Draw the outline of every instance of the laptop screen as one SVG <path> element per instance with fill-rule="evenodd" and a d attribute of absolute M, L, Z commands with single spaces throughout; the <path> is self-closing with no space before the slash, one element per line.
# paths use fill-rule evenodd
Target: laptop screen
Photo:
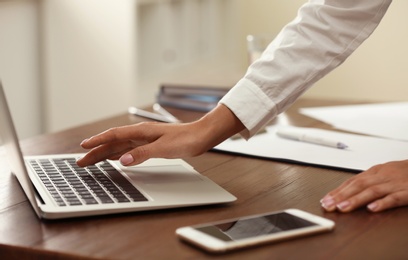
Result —
<path fill-rule="evenodd" d="M 11 170 L 15 175 L 18 179 L 20 184 L 24 190 L 32 205 L 37 214 L 40 215 L 39 210 L 35 205 L 37 205 L 37 203 L 33 187 L 31 181 L 29 180 L 27 171 L 25 167 L 25 164 L 20 147 L 18 143 L 18 139 L 13 122 L 6 98 L 5 93 L 1 81 L 0 82 L 0 134 L 1 138 L 9 164 Z"/>

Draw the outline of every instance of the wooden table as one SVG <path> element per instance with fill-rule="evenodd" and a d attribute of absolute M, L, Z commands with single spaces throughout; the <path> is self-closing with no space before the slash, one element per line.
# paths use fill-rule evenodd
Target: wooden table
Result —
<path fill-rule="evenodd" d="M 4 154 L 0 154 L 0 259 L 7 259 L 168 259 L 201 259 L 216 258 L 239 259 L 408 259 L 408 208 L 404 207 L 374 214 L 362 209 L 349 214 L 326 213 L 321 209 L 319 201 L 326 193 L 350 177 L 353 173 L 327 169 L 213 152 L 207 152 L 201 156 L 185 159 L 191 165 L 237 197 L 237 201 L 228 205 L 195 207 L 52 221 L 39 220 L 30 206 L 15 177 L 9 173 L 5 163 Z M 223 255 L 210 255 L 179 241 L 176 237 L 174 231 L 181 226 L 278 210 L 288 208 L 298 208 L 334 220 L 337 226 L 333 232 L 290 241 L 262 246 Z M 21 142 L 25 155 L 84 152 L 78 145 L 86 137 L 111 127 L 139 122 L 144 119 L 125 114 L 64 131 L 28 139 Z M 329 126 L 296 113 L 299 107 L 346 104 L 341 102 L 310 100 L 300 100 L 286 113 L 287 119 L 292 125 L 329 128 Z M 174 109 L 168 109 L 181 119 L 187 121 L 199 117 L 200 113 L 187 112 Z"/>

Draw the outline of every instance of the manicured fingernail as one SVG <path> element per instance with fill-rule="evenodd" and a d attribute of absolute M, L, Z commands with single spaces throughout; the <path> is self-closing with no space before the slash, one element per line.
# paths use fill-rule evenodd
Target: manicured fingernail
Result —
<path fill-rule="evenodd" d="M 375 211 L 375 210 L 378 206 L 379 205 L 375 202 L 374 202 L 370 204 L 366 207 L 371 211 Z"/>
<path fill-rule="evenodd" d="M 79 144 L 82 145 L 88 141 L 90 139 L 86 139 L 84 140 Z"/>
<path fill-rule="evenodd" d="M 123 155 L 120 159 L 120 163 L 123 165 L 128 165 L 134 161 L 134 159 L 132 155 L 130 154 L 127 154 Z"/>
<path fill-rule="evenodd" d="M 348 201 L 344 201 L 342 202 L 338 204 L 337 203 L 337 208 L 341 210 L 345 210 L 346 209 L 350 206 L 350 202 Z"/>
<path fill-rule="evenodd" d="M 330 196 L 326 196 L 320 201 L 322 206 L 326 209 L 329 209 L 333 207 L 335 203 L 334 199 Z"/>

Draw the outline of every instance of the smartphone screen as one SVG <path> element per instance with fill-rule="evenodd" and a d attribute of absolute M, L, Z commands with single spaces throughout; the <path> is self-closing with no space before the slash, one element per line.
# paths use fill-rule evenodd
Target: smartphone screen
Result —
<path fill-rule="evenodd" d="M 224 241 L 230 241 L 243 239 L 285 231 L 292 230 L 317 225 L 317 224 L 290 214 L 283 212 L 264 216 L 252 217 L 245 219 L 239 219 L 235 221 L 226 222 L 220 224 L 198 227 L 195 229 Z"/>
<path fill-rule="evenodd" d="M 247 216 L 235 219 L 187 227 L 183 227 L 176 230 L 178 236 L 186 241 L 212 252 L 224 252 L 230 250 L 263 243 L 282 240 L 331 230 L 334 226 L 334 222 L 324 218 L 296 209 L 290 209 L 282 211 L 262 214 L 261 215 Z"/>

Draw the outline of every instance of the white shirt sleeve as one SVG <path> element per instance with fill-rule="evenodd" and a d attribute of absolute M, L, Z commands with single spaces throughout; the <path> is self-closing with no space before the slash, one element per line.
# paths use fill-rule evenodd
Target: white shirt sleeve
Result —
<path fill-rule="evenodd" d="M 375 29 L 386 12 L 392 0 L 310 0 L 299 9 L 297 16 L 292 22 L 285 26 L 264 52 L 261 57 L 250 66 L 246 74 L 220 102 L 225 105 L 239 118 L 246 128 L 241 134 L 246 138 L 253 135 L 268 122 L 286 109 L 302 94 L 317 81 L 342 63 Z"/>

